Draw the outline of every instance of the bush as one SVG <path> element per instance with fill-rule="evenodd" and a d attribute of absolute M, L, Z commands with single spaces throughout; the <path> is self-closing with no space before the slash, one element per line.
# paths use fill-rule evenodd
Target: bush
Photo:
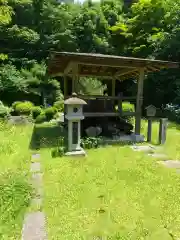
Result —
<path fill-rule="evenodd" d="M 48 121 L 52 120 L 57 112 L 57 108 L 53 107 L 50 107 L 46 108 L 44 112 L 45 112 L 46 118 Z"/>
<path fill-rule="evenodd" d="M 10 171 L 3 173 L 0 174 L 0 201 L 1 205 L 0 212 L 1 216 L 0 221 L 0 225 L 5 227 L 7 226 L 7 230 L 9 230 L 9 228 L 8 224 L 11 223 L 11 227 L 15 226 L 19 218 L 19 215 L 23 213 L 29 205 L 32 194 L 32 189 L 29 183 L 28 183 L 26 175 L 21 173 L 22 172 L 8 172 Z M 4 239 L 3 236 L 5 230 L 6 232 L 6 228 L 4 230 L 1 226 L 0 233 L 0 239 Z"/>
<path fill-rule="evenodd" d="M 64 101 L 62 100 L 58 100 L 60 101 L 56 101 L 53 106 L 59 111 L 62 112 L 64 111 Z"/>
<path fill-rule="evenodd" d="M 39 124 L 47 121 L 46 115 L 44 113 L 40 113 L 42 114 L 38 115 L 35 121 L 35 123 L 39 123 Z"/>
<path fill-rule="evenodd" d="M 0 100 L 0 118 L 4 118 L 8 116 L 10 113 L 10 108 L 7 107 L 3 105 L 3 104 Z"/>
<path fill-rule="evenodd" d="M 33 106 L 35 107 L 32 107 L 32 115 L 33 119 L 35 119 L 40 115 L 42 111 L 41 107 L 37 106 Z"/>
<path fill-rule="evenodd" d="M 135 109 L 134 105 L 129 102 L 123 102 L 122 105 L 122 111 L 125 112 L 134 112 L 135 110 Z M 132 123 L 133 121 L 133 120 L 132 116 L 126 116 L 122 117 L 126 120 L 128 121 L 126 122 Z"/>
<path fill-rule="evenodd" d="M 169 120 L 177 123 L 180 123 L 180 107 L 179 105 L 167 104 L 164 110 L 164 113 Z"/>
<path fill-rule="evenodd" d="M 15 109 L 14 109 L 17 114 L 20 115 L 30 115 L 33 107 L 33 103 L 32 103 L 28 101 L 24 101 L 26 102 L 21 102 L 16 104 L 15 107 Z"/>
<path fill-rule="evenodd" d="M 128 102 L 123 102 L 122 105 L 122 110 L 125 112 L 134 112 L 135 110 L 134 105 Z"/>
<path fill-rule="evenodd" d="M 12 105 L 12 107 L 15 111 L 16 106 L 21 103 L 23 103 L 19 101 L 15 101 Z"/>
<path fill-rule="evenodd" d="M 86 149 L 97 148 L 99 147 L 102 142 L 102 139 L 99 137 L 88 137 L 81 140 L 81 146 Z"/>

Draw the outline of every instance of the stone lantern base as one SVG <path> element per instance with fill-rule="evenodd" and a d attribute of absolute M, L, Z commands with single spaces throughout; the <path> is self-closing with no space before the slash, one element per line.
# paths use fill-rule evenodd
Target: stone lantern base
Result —
<path fill-rule="evenodd" d="M 79 149 L 81 150 L 73 151 L 65 153 L 65 156 L 86 156 L 86 151 L 85 153 L 84 149 Z"/>

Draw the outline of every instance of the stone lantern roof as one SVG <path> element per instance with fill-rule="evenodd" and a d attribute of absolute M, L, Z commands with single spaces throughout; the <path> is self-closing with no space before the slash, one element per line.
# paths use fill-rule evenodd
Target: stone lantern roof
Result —
<path fill-rule="evenodd" d="M 69 98 L 64 101 L 64 104 L 67 105 L 86 105 L 87 103 L 82 99 L 78 98 L 76 93 L 74 93 L 73 92 L 72 97 Z"/>

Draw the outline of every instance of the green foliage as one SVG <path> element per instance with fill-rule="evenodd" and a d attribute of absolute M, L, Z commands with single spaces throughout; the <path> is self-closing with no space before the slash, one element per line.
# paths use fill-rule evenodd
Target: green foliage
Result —
<path fill-rule="evenodd" d="M 0 180 L 1 178 L 0 185 L 0 192 L 1 212 L 0 224 L 1 226 L 3 222 L 8 222 L 13 220 L 11 219 L 16 219 L 21 212 L 24 211 L 24 208 L 27 208 L 29 204 L 31 196 L 32 189 L 27 181 L 25 175 L 24 177 L 22 173 L 9 172 L 0 175 Z M 2 230 L 1 228 L 0 233 L 1 238 L 3 237 L 2 234 L 3 228 Z"/>
<path fill-rule="evenodd" d="M 47 118 L 45 114 L 46 113 L 42 113 L 36 117 L 35 123 L 39 124 L 44 122 L 47 121 Z"/>
<path fill-rule="evenodd" d="M 78 83 L 78 88 L 79 86 L 78 92 L 82 93 L 80 94 L 98 95 L 103 95 L 103 91 L 105 90 L 106 86 L 103 85 L 101 81 L 95 78 L 81 78 Z"/>
<path fill-rule="evenodd" d="M 96 148 L 100 147 L 100 146 L 102 143 L 102 139 L 99 137 L 88 137 L 81 140 L 81 146 L 86 149 Z"/>
<path fill-rule="evenodd" d="M 16 100 L 27 100 L 32 101 L 36 105 L 42 105 L 51 104 L 62 99 L 62 93 L 60 88 L 61 76 L 58 80 L 54 79 L 49 79 L 46 73 L 47 58 L 50 50 L 57 51 L 89 52 L 141 57 L 157 58 L 165 60 L 179 61 L 180 47 L 180 30 L 179 26 L 180 0 L 175 1 L 167 0 L 143 0 L 135 1 L 129 9 L 123 7 L 123 1 L 114 0 L 98 2 L 86 1 L 82 4 L 76 3 L 70 4 L 61 4 L 54 0 L 40 1 L 33 0 L 13 1 L 0 0 L 0 35 L 1 47 L 0 58 L 4 64 L 0 66 L 0 91 L 1 99 L 9 105 Z M 158 106 L 164 105 L 171 102 L 175 104 L 180 100 L 179 82 L 179 72 L 167 70 L 151 75 L 149 75 L 145 84 L 146 93 L 144 97 L 146 104 L 150 101 L 156 101 Z M 89 78 L 82 78 L 78 83 L 78 92 L 85 94 L 102 94 L 105 88 L 104 84 L 110 85 L 101 79 Z M 121 84 L 123 84 L 123 90 L 128 89 L 129 84 L 126 80 L 124 83 L 120 83 L 116 90 L 121 90 Z M 151 93 L 148 89 L 155 89 L 155 97 L 151 99 Z M 168 88 L 163 87 L 168 83 Z M 132 94 L 134 90 L 128 90 Z"/>
<path fill-rule="evenodd" d="M 9 116 L 10 112 L 10 108 L 7 107 L 3 105 L 3 104 L 0 100 L 0 118 L 4 118 L 8 116 Z"/>
<path fill-rule="evenodd" d="M 32 107 L 31 111 L 32 113 L 33 119 L 36 119 L 38 115 L 39 116 L 40 115 L 42 111 L 41 107 L 37 106 L 33 106 L 35 107 Z"/>
<path fill-rule="evenodd" d="M 65 147 L 61 146 L 61 147 L 56 148 L 51 151 L 51 155 L 53 158 L 60 157 L 64 156 L 65 152 Z"/>
<path fill-rule="evenodd" d="M 129 102 L 123 102 L 122 104 L 122 108 L 124 112 L 134 112 L 135 110 L 134 105 Z"/>
<path fill-rule="evenodd" d="M 54 107 L 49 107 L 44 110 L 44 111 L 46 118 L 48 121 L 54 118 L 54 116 L 57 112 L 57 109 Z"/>
<path fill-rule="evenodd" d="M 19 115 L 30 115 L 33 107 L 33 103 L 32 103 L 28 101 L 24 101 L 24 102 L 19 103 L 15 105 L 15 112 Z"/>
<path fill-rule="evenodd" d="M 64 111 L 64 101 L 62 100 L 58 100 L 60 101 L 56 101 L 53 106 L 59 111 L 62 112 Z"/>
<path fill-rule="evenodd" d="M 179 105 L 167 104 L 164 110 L 165 117 L 166 116 L 169 120 L 170 121 L 175 122 L 179 124 L 180 122 L 180 109 Z"/>

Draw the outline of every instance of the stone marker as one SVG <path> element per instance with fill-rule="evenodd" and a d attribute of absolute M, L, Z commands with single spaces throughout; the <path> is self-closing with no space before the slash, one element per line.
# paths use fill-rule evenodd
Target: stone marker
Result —
<path fill-rule="evenodd" d="M 85 130 L 87 135 L 89 136 L 87 137 L 98 137 L 96 136 L 100 135 L 101 131 L 102 133 L 102 128 L 100 127 L 94 127 L 92 126 L 90 127 Z"/>

